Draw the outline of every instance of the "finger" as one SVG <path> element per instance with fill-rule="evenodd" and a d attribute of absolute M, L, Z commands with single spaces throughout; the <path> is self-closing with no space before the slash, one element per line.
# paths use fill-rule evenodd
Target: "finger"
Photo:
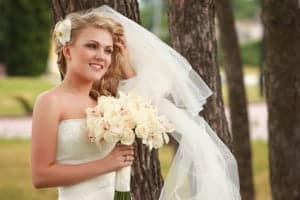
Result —
<path fill-rule="evenodd" d="M 133 150 L 134 146 L 133 148 L 133 145 L 119 145 L 118 147 L 122 150 Z"/>
<path fill-rule="evenodd" d="M 131 145 L 120 144 L 115 145 L 120 148 L 133 148 L 133 147 L 132 143 Z"/>
<path fill-rule="evenodd" d="M 123 44 L 127 43 L 126 42 L 126 40 L 125 35 L 122 35 L 119 37 Z"/>
<path fill-rule="evenodd" d="M 126 157 L 126 161 L 128 161 L 132 162 L 134 160 L 134 156 L 127 155 Z"/>
<path fill-rule="evenodd" d="M 116 46 L 122 50 L 126 49 L 125 48 L 125 46 L 120 42 L 116 42 L 115 45 Z"/>
<path fill-rule="evenodd" d="M 123 34 L 124 35 L 120 35 L 119 38 L 124 41 L 125 41 L 125 35 Z"/>
<path fill-rule="evenodd" d="M 122 155 L 124 156 L 128 155 L 133 156 L 134 155 L 134 151 L 132 150 L 125 150 L 127 151 L 122 151 Z"/>
<path fill-rule="evenodd" d="M 118 154 L 123 156 L 128 155 L 134 155 L 134 151 L 133 147 L 118 147 L 117 146 L 116 151 Z"/>
<path fill-rule="evenodd" d="M 126 48 L 126 40 L 124 35 L 120 37 L 122 45 L 123 44 Z"/>
<path fill-rule="evenodd" d="M 125 166 L 130 166 L 134 163 L 131 161 L 126 161 L 122 164 Z"/>

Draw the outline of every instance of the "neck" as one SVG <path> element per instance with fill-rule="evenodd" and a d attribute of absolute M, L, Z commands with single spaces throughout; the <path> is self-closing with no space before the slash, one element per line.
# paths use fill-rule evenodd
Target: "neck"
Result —
<path fill-rule="evenodd" d="M 92 81 L 88 81 L 80 78 L 81 77 L 75 76 L 69 76 L 68 73 L 67 73 L 62 83 L 61 84 L 62 87 L 67 91 L 77 95 L 89 96 L 89 93 L 92 87 L 93 83 Z"/>

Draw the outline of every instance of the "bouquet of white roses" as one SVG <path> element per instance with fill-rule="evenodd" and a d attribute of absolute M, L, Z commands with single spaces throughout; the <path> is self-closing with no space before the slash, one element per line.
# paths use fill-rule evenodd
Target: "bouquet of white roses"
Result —
<path fill-rule="evenodd" d="M 169 139 L 167 133 L 174 132 L 174 126 L 162 115 L 158 115 L 158 110 L 152 105 L 150 101 L 132 93 L 127 94 L 120 92 L 119 94 L 119 98 L 115 98 L 110 96 L 102 96 L 98 98 L 97 105 L 93 108 L 87 108 L 86 112 L 87 116 L 87 126 L 90 140 L 100 146 L 106 143 L 116 143 L 118 142 L 127 145 L 133 144 L 136 138 L 142 139 L 143 144 L 147 145 L 149 149 L 162 147 L 164 143 L 168 143 Z M 131 199 L 130 194 L 130 167 L 125 167 L 116 172 L 115 189 L 115 199 Z"/>

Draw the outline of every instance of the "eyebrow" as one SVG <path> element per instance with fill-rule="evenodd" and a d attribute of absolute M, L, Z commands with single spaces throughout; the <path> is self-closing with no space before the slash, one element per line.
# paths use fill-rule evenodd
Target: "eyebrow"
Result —
<path fill-rule="evenodd" d="M 98 41 L 94 40 L 88 40 L 95 43 L 97 43 L 97 45 L 108 47 L 114 48 L 112 47 L 114 46 L 110 45 L 100 44 Z"/>

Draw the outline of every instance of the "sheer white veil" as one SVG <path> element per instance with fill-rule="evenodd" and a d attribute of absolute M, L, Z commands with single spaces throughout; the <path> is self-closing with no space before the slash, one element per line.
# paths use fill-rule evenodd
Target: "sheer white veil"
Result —
<path fill-rule="evenodd" d="M 240 200 L 237 162 L 229 150 L 222 142 L 202 117 L 197 114 L 202 110 L 207 98 L 212 94 L 211 90 L 193 69 L 186 59 L 173 49 L 160 40 L 159 38 L 135 22 L 129 19 L 108 6 L 105 5 L 92 10 L 101 15 L 112 18 L 123 25 L 125 32 L 126 43 L 129 51 L 130 61 L 137 74 L 134 78 L 120 82 L 119 90 L 128 91 L 133 90 L 141 95 L 151 99 L 155 105 L 159 108 L 159 112 L 167 117 L 171 122 L 175 124 L 176 132 L 172 134 L 179 144 L 178 148 L 167 176 L 160 197 L 161 200 Z"/>

